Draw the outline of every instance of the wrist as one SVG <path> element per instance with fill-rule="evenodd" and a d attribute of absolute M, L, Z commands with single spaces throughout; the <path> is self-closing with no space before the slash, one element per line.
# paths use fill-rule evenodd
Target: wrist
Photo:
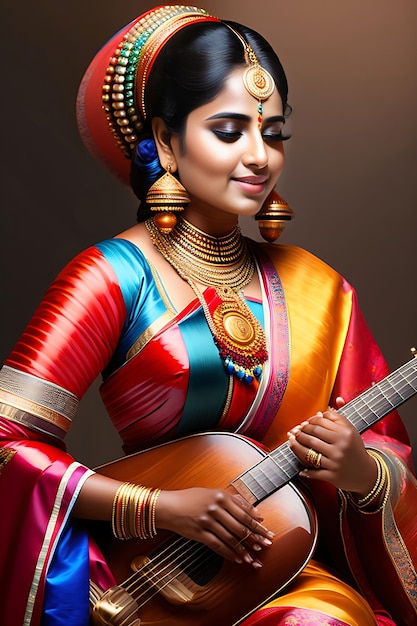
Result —
<path fill-rule="evenodd" d="M 384 503 L 389 484 L 389 472 L 383 457 L 373 450 L 367 450 L 368 455 L 373 459 L 376 469 L 376 478 L 370 489 L 366 493 L 350 492 L 346 492 L 346 495 L 349 502 L 357 509 L 364 512 L 375 512 L 380 509 Z"/>

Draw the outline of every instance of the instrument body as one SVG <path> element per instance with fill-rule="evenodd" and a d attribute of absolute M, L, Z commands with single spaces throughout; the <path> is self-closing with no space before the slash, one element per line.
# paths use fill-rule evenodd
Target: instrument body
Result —
<path fill-rule="evenodd" d="M 222 559 L 199 544 L 185 540 L 167 532 L 160 532 L 154 540 L 110 541 L 105 548 L 106 559 L 118 583 L 128 589 L 134 586 L 142 624 L 187 625 L 230 624 L 238 622 L 276 594 L 300 572 L 310 559 L 316 543 L 316 521 L 314 509 L 302 491 L 292 483 L 288 483 L 257 504 L 266 526 L 275 533 L 273 545 L 262 553 L 263 567 L 258 570 Z M 125 458 L 100 468 L 99 472 L 115 479 L 147 484 L 155 484 L 164 489 L 180 489 L 194 487 L 220 488 L 236 493 L 233 481 L 250 468 L 267 459 L 267 455 L 254 444 L 241 436 L 229 433 L 205 433 L 184 438 Z M 128 581 L 132 574 L 131 562 L 139 568 L 135 582 Z M 162 547 L 162 556 L 153 561 L 152 556 Z M 184 563 L 183 567 L 177 565 L 177 553 Z M 140 572 L 140 566 L 144 564 L 147 571 Z M 146 557 L 151 559 L 152 565 L 146 562 Z"/>
<path fill-rule="evenodd" d="M 131 455 L 98 468 L 99 473 L 116 479 L 173 490 L 197 487 L 217 488 L 240 494 L 257 506 L 264 519 L 265 526 L 275 533 L 273 545 L 262 553 L 263 568 L 257 569 L 224 560 L 204 546 L 167 532 L 160 531 L 155 539 L 122 541 L 114 539 L 106 540 L 103 552 L 117 582 L 117 587 L 103 591 L 101 608 L 99 600 L 93 608 L 92 623 L 131 626 L 135 624 L 169 626 L 208 626 L 214 623 L 219 626 L 229 626 L 241 623 L 250 614 L 284 589 L 303 569 L 313 554 L 317 539 L 317 523 L 315 511 L 307 496 L 294 480 L 303 467 L 286 442 L 268 454 L 250 440 L 234 433 L 204 433 L 190 436 Z M 417 359 L 412 359 L 338 410 L 362 433 L 417 392 Z M 407 518 L 407 511 L 400 512 L 397 522 Z M 108 609 L 111 614 L 108 619 L 104 615 Z M 122 598 L 118 608 L 116 598 Z"/>

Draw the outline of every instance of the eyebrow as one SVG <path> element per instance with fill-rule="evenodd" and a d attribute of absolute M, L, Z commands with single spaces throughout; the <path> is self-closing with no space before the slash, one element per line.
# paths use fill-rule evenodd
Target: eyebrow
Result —
<path fill-rule="evenodd" d="M 227 118 L 230 119 L 234 119 L 248 122 L 251 118 L 245 114 L 241 114 L 234 112 L 229 112 L 224 112 L 218 113 L 206 119 L 208 121 Z M 271 116 L 263 119 L 269 123 L 280 121 L 285 122 L 285 118 L 284 115 Z"/>

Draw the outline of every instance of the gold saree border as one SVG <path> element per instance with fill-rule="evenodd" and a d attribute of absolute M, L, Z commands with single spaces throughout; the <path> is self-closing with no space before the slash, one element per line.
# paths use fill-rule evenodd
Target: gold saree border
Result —
<path fill-rule="evenodd" d="M 0 391 L 17 396 L 36 406 L 42 407 L 45 415 L 50 411 L 54 414 L 59 414 L 67 423 L 71 423 L 77 412 L 79 401 L 75 395 L 61 387 L 53 383 L 44 380 L 6 365 L 4 365 L 0 371 Z M 25 410 L 25 407 L 19 406 L 18 408 Z"/>
<path fill-rule="evenodd" d="M 67 469 L 60 481 L 42 544 L 35 569 L 27 602 L 23 626 L 30 626 L 37 593 L 42 575 L 46 564 L 46 560 L 51 551 L 49 550 L 54 531 L 62 505 L 68 483 L 75 470 L 83 466 L 77 462 L 73 462 Z M 72 497 L 72 502 L 74 502 L 78 494 L 86 479 L 95 473 L 90 470 L 83 474 Z M 62 522 L 60 531 L 62 530 L 69 515 L 72 507 L 69 507 Z M 56 545 L 59 535 L 55 540 Z"/>

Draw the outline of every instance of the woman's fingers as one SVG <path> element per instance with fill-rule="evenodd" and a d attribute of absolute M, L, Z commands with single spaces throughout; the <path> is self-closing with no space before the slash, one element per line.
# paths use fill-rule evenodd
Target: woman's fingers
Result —
<path fill-rule="evenodd" d="M 214 529 L 215 534 L 227 545 L 234 551 L 238 562 L 243 561 L 251 564 L 255 567 L 260 567 L 261 563 L 251 554 L 249 550 L 260 551 L 265 547 L 272 545 L 272 541 L 274 534 L 265 527 L 261 522 L 263 518 L 259 513 L 256 508 L 252 506 L 240 496 L 235 496 L 229 497 L 227 493 L 222 492 L 220 499 L 221 506 L 217 507 L 216 510 L 212 509 L 218 524 Z"/>
<path fill-rule="evenodd" d="M 261 563 L 254 554 L 271 545 L 273 534 L 262 523 L 263 519 L 258 510 L 240 496 L 231 494 L 221 490 L 192 488 L 180 491 L 162 491 L 158 500 L 157 519 L 158 527 L 173 531 L 184 536 L 206 544 L 210 548 L 225 558 L 232 559 L 239 563 L 245 562 L 255 567 L 262 567 Z"/>

